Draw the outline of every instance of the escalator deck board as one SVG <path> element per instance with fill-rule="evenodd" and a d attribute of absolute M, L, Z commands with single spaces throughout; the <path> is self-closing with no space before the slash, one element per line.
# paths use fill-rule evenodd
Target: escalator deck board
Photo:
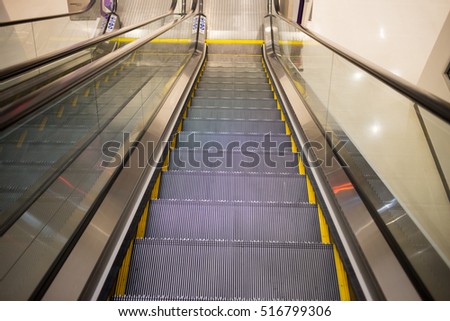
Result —
<path fill-rule="evenodd" d="M 156 239 L 136 239 L 130 269 L 131 273 L 127 285 L 126 294 L 131 298 L 136 295 L 157 299 L 167 298 L 178 299 L 241 300 L 339 300 L 339 294 L 332 246 L 327 244 L 305 243 L 243 242 L 227 241 Z"/>

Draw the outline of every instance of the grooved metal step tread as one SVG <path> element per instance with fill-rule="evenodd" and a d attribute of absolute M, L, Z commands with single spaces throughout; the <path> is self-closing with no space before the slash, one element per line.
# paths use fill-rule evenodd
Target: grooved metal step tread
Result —
<path fill-rule="evenodd" d="M 305 177 L 299 174 L 259 173 L 225 172 L 199 171 L 167 171 L 162 174 L 159 193 L 159 199 L 213 200 L 236 201 L 295 202 L 308 202 L 308 195 Z"/>
<path fill-rule="evenodd" d="M 206 86 L 212 84 L 224 84 L 245 85 L 262 85 L 269 86 L 267 78 L 263 79 L 264 78 L 252 78 L 244 79 L 241 77 L 229 77 L 225 78 L 215 77 L 205 77 L 203 76 L 200 81 L 199 86 Z"/>
<path fill-rule="evenodd" d="M 152 238 L 210 239 L 253 241 L 306 242 L 321 242 L 321 235 L 318 217 L 317 207 L 309 204 L 279 203 L 217 202 L 212 201 L 154 200 L 150 203 L 148 223 L 145 236 Z"/>
<path fill-rule="evenodd" d="M 188 118 L 183 121 L 183 130 L 188 131 L 213 132 L 222 132 L 226 131 L 243 133 L 247 132 L 252 133 L 285 133 L 286 128 L 284 122 L 280 120 L 242 120 L 220 119 L 192 119 Z"/>
<path fill-rule="evenodd" d="M 198 107 L 188 108 L 188 118 L 216 118 L 239 119 L 249 119 L 258 120 L 265 119 L 276 120 L 280 120 L 281 114 L 279 110 L 270 108 L 225 108 Z"/>
<path fill-rule="evenodd" d="M 217 107 L 239 107 L 243 108 L 247 107 L 270 108 L 277 108 L 277 102 L 272 98 L 265 98 L 261 99 L 257 98 L 248 98 L 244 99 L 234 98 L 216 98 L 198 97 L 194 97 L 192 100 L 191 106 L 201 106 L 206 107 L 204 106 Z"/>
<path fill-rule="evenodd" d="M 273 99 L 274 93 L 270 90 L 260 90 L 256 91 L 246 90 L 225 90 L 203 89 L 199 89 L 195 91 L 195 97 L 214 98 L 230 98 L 257 99 L 261 99 L 265 98 L 269 99 Z"/>
<path fill-rule="evenodd" d="M 206 89 L 209 90 L 238 90 L 243 91 L 241 90 L 258 91 L 263 91 L 268 90 L 266 91 L 271 91 L 271 87 L 270 86 L 267 82 L 258 84 L 240 83 L 208 83 L 201 81 L 198 86 L 198 90 Z"/>
<path fill-rule="evenodd" d="M 333 249 L 331 245 L 312 243 L 237 242 L 233 241 L 213 241 L 161 239 L 139 239 L 135 241 L 126 291 L 126 295 L 139 295 L 148 297 L 181 298 L 206 298 L 213 300 L 339 300 L 339 291 L 334 261 Z"/>
<path fill-rule="evenodd" d="M 263 79 L 267 79 L 267 77 L 265 73 L 264 72 L 250 73 L 229 72 L 211 72 L 206 69 L 205 70 L 202 77 L 226 78 L 233 78 L 237 77 L 247 79 L 256 78 Z"/>
<path fill-rule="evenodd" d="M 228 151 L 221 149 L 219 144 L 215 146 L 210 144 L 206 150 L 181 148 L 173 150 L 170 154 L 169 170 L 181 170 L 218 171 L 247 172 L 276 173 L 289 173 L 298 174 L 298 154 L 290 152 L 280 151 L 265 152 L 250 149 L 248 144 L 242 147 L 242 150 Z"/>
<path fill-rule="evenodd" d="M 204 148 L 207 143 L 206 147 L 212 144 L 217 146 L 221 146 L 221 150 L 241 149 L 244 143 L 250 144 L 257 149 L 268 151 L 276 150 L 285 151 L 291 151 L 291 141 L 289 136 L 285 134 L 278 134 L 274 133 L 268 134 L 253 134 L 247 133 L 243 134 L 239 134 L 223 132 L 194 132 L 182 131 L 177 134 L 177 148 Z"/>

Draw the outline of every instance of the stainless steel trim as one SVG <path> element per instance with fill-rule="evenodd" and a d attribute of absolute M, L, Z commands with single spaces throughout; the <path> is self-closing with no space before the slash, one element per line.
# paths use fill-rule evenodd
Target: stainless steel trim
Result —
<path fill-rule="evenodd" d="M 110 33 L 107 33 L 98 37 L 83 41 L 71 46 L 54 51 L 40 57 L 23 62 L 0 70 L 0 81 L 4 81 L 10 78 L 52 62 L 59 59 L 69 56 L 79 51 L 113 38 L 156 21 L 164 18 L 174 13 L 177 4 L 177 0 L 172 0 L 171 6 L 167 12 L 162 15 L 153 18 L 144 22 L 132 25 Z"/>
<path fill-rule="evenodd" d="M 364 298 L 368 300 L 421 300 L 416 290 L 380 231 L 360 197 L 354 189 L 350 189 L 343 192 L 332 192 L 342 185 L 353 186 L 349 178 L 336 159 L 325 152 L 332 150 L 326 139 L 308 111 L 303 101 L 274 51 L 273 41 L 271 34 L 271 20 L 273 16 L 268 15 L 265 20 L 266 42 L 269 46 L 264 47 L 264 57 L 270 73 L 291 125 L 295 136 L 302 147 L 309 142 L 318 142 L 324 149 L 316 150 L 309 148 L 303 149 L 305 159 L 314 159 L 329 160 L 318 167 L 313 167 L 309 169 L 315 182 L 318 186 L 336 232 L 339 237 L 339 243 L 351 265 L 352 271 L 360 288 L 355 290 L 360 290 Z"/>
<path fill-rule="evenodd" d="M 80 14 L 84 13 L 90 10 L 96 2 L 96 0 L 91 0 L 89 4 L 83 9 L 79 11 L 67 13 L 68 14 L 53 15 L 36 18 L 17 20 L 10 21 L 6 22 L 0 22 L 0 27 L 4 27 L 19 24 L 45 20 L 66 17 Z"/>
<path fill-rule="evenodd" d="M 199 46 L 203 51 L 196 50 L 192 57 L 179 76 L 171 92 L 142 138 L 145 146 L 153 146 L 150 150 L 145 151 L 145 162 L 150 165 L 145 168 L 124 168 L 121 172 L 72 251 L 43 297 L 43 300 L 99 300 L 104 285 L 116 258 L 125 240 L 139 207 L 145 200 L 146 191 L 157 170 L 157 162 L 163 155 L 164 151 L 178 120 L 185 103 L 206 56 L 206 46 Z M 142 151 L 132 153 L 129 163 L 138 164 L 137 158 L 142 157 Z"/>
<path fill-rule="evenodd" d="M 445 121 L 450 123 L 450 103 L 440 98 L 417 86 L 410 83 L 390 72 L 381 68 L 367 60 L 352 53 L 334 43 L 291 21 L 283 16 L 280 12 L 280 5 L 279 0 L 273 0 L 276 16 L 295 28 L 304 33 L 310 37 L 331 50 L 370 74 L 381 81 L 408 98 L 417 103 L 422 107 L 439 117 Z"/>

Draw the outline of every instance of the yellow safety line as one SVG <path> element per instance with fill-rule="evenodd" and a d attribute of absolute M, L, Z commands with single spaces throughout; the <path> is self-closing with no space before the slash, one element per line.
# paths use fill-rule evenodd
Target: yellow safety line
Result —
<path fill-rule="evenodd" d="M 87 89 L 85 90 L 83 95 L 84 97 L 88 97 L 90 93 L 90 87 L 87 87 L 89 88 L 85 88 Z"/>
<path fill-rule="evenodd" d="M 169 147 L 167 154 L 163 163 L 162 170 L 164 172 L 166 172 L 168 169 L 169 163 L 170 153 L 170 149 Z"/>
<path fill-rule="evenodd" d="M 325 218 L 321 209 L 320 205 L 318 205 L 318 212 L 320 228 L 321 233 L 322 243 L 327 244 L 331 244 L 329 232 L 328 225 L 326 222 Z"/>
<path fill-rule="evenodd" d="M 187 39 L 167 38 L 157 38 L 159 39 L 154 39 L 150 42 L 153 43 L 190 43 L 191 41 L 191 39 Z M 138 39 L 139 38 L 123 37 L 117 37 L 119 38 L 114 38 L 110 40 L 113 41 L 121 43 L 129 43 L 134 41 Z"/>
<path fill-rule="evenodd" d="M 39 126 L 39 131 L 43 131 L 45 127 L 47 122 L 48 122 L 48 116 L 47 116 L 43 118 Z"/>
<path fill-rule="evenodd" d="M 303 41 L 293 40 L 288 41 L 284 40 L 279 40 L 279 44 L 286 45 L 303 45 L 304 43 Z"/>
<path fill-rule="evenodd" d="M 146 226 L 149 212 L 149 206 L 150 202 L 147 202 L 146 206 L 139 222 L 137 231 L 136 238 L 143 238 L 145 235 Z"/>
<path fill-rule="evenodd" d="M 299 166 L 299 173 L 302 175 L 306 175 L 306 169 L 303 162 L 301 154 L 301 151 L 298 156 Z"/>
<path fill-rule="evenodd" d="M 25 139 L 28 133 L 28 131 L 26 130 L 23 132 L 22 133 L 19 138 L 16 146 L 17 148 L 21 148 L 23 145 Z"/>
<path fill-rule="evenodd" d="M 348 282 L 348 278 L 339 253 L 336 247 L 337 246 L 333 244 L 333 248 L 337 274 L 338 282 L 340 293 L 340 297 L 342 301 L 351 301 L 349 286 Z"/>
<path fill-rule="evenodd" d="M 100 85 L 100 82 L 97 80 L 95 84 L 95 89 L 99 89 Z"/>
<path fill-rule="evenodd" d="M 290 138 L 291 142 L 292 150 L 293 153 L 297 153 L 298 151 L 297 145 L 296 144 L 294 140 L 292 134 Z"/>
<path fill-rule="evenodd" d="M 161 177 L 161 172 L 158 176 L 154 186 L 152 190 L 151 196 L 151 200 L 153 200 L 158 199 L 159 189 Z"/>
<path fill-rule="evenodd" d="M 72 105 L 71 103 L 72 107 L 76 107 L 78 103 L 78 98 L 79 100 L 78 96 L 75 96 L 73 100 L 72 101 Z"/>
<path fill-rule="evenodd" d="M 125 295 L 127 279 L 130 265 L 133 248 L 134 242 L 134 240 L 132 240 L 128 248 L 120 269 L 119 272 L 114 293 L 116 296 Z"/>
<path fill-rule="evenodd" d="M 104 79 L 104 82 L 107 83 L 109 82 L 109 75 L 106 75 Z"/>
<path fill-rule="evenodd" d="M 58 119 L 62 117 L 64 112 L 64 106 L 60 106 L 59 111 L 58 109 L 56 117 L 58 118 Z"/>
<path fill-rule="evenodd" d="M 237 44 L 246 45 L 260 45 L 264 44 L 264 40 L 260 40 L 242 39 L 207 39 L 206 42 L 206 44 L 228 44 L 233 45 Z"/>
<path fill-rule="evenodd" d="M 308 176 L 309 175 L 306 175 L 306 179 L 308 194 L 309 203 L 312 204 L 316 204 L 316 198 L 314 190 L 310 180 Z"/>

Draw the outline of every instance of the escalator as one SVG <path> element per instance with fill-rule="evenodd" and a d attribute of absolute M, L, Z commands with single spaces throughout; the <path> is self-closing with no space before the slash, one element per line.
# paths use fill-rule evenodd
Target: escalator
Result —
<path fill-rule="evenodd" d="M 120 283 L 117 290 L 124 291 L 124 296 L 115 296 L 117 300 L 153 299 L 188 300 L 336 300 L 349 298 L 348 286 L 345 280 L 339 288 L 338 275 L 346 277 L 342 270 L 338 273 L 336 263 L 340 259 L 330 243 L 327 228 L 315 202 L 314 193 L 305 175 L 286 129 L 283 112 L 279 109 L 259 56 L 215 56 L 209 59 L 171 150 L 166 171 L 161 174 L 159 185 L 149 206 L 145 234 L 134 242 L 126 285 Z"/>
<path fill-rule="evenodd" d="M 190 12 L 153 33 L 140 38 L 38 90 L 39 95 L 26 99 L 24 105 L 32 110 L 7 126 L 1 134 L 0 161 L 1 170 L 0 299 L 29 300 L 349 300 L 413 300 L 447 297 L 448 267 L 420 231 L 410 235 L 411 221 L 371 165 L 359 151 L 361 147 L 338 120 L 327 114 L 324 118 L 330 122 L 321 127 L 321 120 L 327 109 L 313 104 L 324 99 L 314 87 L 316 78 L 306 81 L 310 70 L 306 57 L 299 68 L 298 50 L 305 42 L 296 38 L 301 32 L 272 12 L 272 2 L 260 0 L 258 7 L 262 14 L 255 18 L 257 33 L 248 32 L 251 39 L 208 39 L 207 17 L 203 13 L 203 1 L 193 1 Z M 426 265 L 433 261 L 435 274 L 425 275 L 410 262 Z M 331 147 L 335 136 L 349 142 L 340 154 Z M 347 154 L 359 161 L 344 167 Z M 371 186 L 352 176 L 358 170 Z M 214 35 L 224 35 L 223 26 L 217 25 Z M 378 204 L 370 199 L 370 190 L 379 197 Z M 396 239 L 395 232 L 410 239 Z M 326 48 L 319 44 L 306 49 Z M 419 97 L 414 101 L 428 107 Z M 229 1 L 236 6 L 246 1 Z M 324 131 L 333 126 L 331 136 Z M 222 9 L 212 0 L 209 5 Z"/>

